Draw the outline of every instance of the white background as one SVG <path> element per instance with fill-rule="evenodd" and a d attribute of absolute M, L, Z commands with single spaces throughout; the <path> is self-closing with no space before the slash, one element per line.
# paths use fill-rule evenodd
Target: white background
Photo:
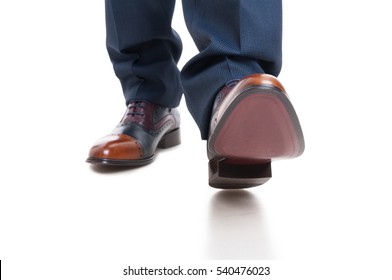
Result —
<path fill-rule="evenodd" d="M 392 273 L 387 265 L 392 261 L 391 122 L 391 17 L 388 2 L 383 0 L 365 1 L 312 1 L 308 0 L 284 1 L 284 64 L 280 79 L 285 86 L 300 117 L 306 139 L 306 151 L 301 158 L 273 163 L 273 178 L 263 186 L 245 191 L 226 192 L 210 188 L 207 182 L 207 161 L 205 145 L 182 100 L 182 145 L 158 153 L 155 163 L 140 169 L 105 170 L 94 168 L 84 162 L 90 147 L 96 139 L 110 132 L 120 119 L 125 109 L 119 83 L 114 75 L 105 47 L 104 3 L 96 0 L 34 1 L 0 1 L 0 255 L 3 279 L 125 279 L 121 270 L 128 266 L 197 266 L 214 267 L 214 260 L 275 260 L 255 262 L 275 266 L 275 278 L 289 279 L 391 279 Z M 184 50 L 179 68 L 196 53 L 196 49 L 186 30 L 178 0 L 173 26 L 183 38 Z M 222 261 L 218 265 L 249 263 Z"/>

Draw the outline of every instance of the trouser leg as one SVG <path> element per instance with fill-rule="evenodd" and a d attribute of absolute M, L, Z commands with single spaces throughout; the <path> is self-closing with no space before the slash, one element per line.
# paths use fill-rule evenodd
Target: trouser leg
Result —
<path fill-rule="evenodd" d="M 176 107 L 180 102 L 182 91 L 177 64 L 181 54 L 182 48 L 181 40 L 177 34 L 171 27 L 171 22 L 175 4 L 175 0 L 105 0 L 106 15 L 107 49 L 116 74 L 121 83 L 125 99 L 128 104 L 132 100 L 144 100 L 168 107 Z"/>
<path fill-rule="evenodd" d="M 216 94 L 227 81 L 234 79 L 239 79 L 254 73 L 267 73 L 277 76 L 281 68 L 282 22 L 282 5 L 280 0 L 183 0 L 184 15 L 188 29 L 200 53 L 188 62 L 181 71 L 181 78 L 188 108 L 200 129 L 202 138 L 207 139 L 212 106 Z"/>

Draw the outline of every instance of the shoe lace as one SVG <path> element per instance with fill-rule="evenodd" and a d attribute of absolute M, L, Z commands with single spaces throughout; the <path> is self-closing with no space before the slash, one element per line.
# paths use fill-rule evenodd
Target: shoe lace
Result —
<path fill-rule="evenodd" d="M 143 122 L 145 114 L 144 112 L 146 104 L 145 102 L 141 101 L 133 101 L 128 104 L 127 110 L 120 122 L 120 124 L 136 122 Z"/>
<path fill-rule="evenodd" d="M 141 101 L 131 101 L 133 102 L 129 103 L 128 108 L 127 116 L 133 116 L 131 117 L 139 116 L 143 117 L 144 115 L 145 102 Z"/>

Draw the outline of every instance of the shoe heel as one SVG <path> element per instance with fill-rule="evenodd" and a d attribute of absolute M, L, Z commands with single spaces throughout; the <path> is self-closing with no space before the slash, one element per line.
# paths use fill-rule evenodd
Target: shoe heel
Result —
<path fill-rule="evenodd" d="M 164 149 L 168 148 L 181 144 L 180 129 L 178 128 L 164 135 L 158 144 L 158 148 L 160 148 Z"/>
<path fill-rule="evenodd" d="M 271 167 L 271 162 L 270 160 L 264 163 L 241 164 L 237 163 L 231 163 L 225 159 L 215 158 L 209 161 L 209 184 L 211 187 L 223 189 L 239 189 L 253 187 L 263 184 L 269 180 L 272 176 Z"/>

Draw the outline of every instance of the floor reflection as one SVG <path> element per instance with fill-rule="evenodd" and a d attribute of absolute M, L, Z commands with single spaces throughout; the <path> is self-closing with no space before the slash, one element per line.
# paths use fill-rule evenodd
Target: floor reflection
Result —
<path fill-rule="evenodd" d="M 246 190 L 227 190 L 216 193 L 212 198 L 210 204 L 207 244 L 207 259 L 274 259 L 272 247 L 269 241 L 268 234 L 268 229 L 266 220 L 263 216 L 263 211 L 257 196 Z"/>

